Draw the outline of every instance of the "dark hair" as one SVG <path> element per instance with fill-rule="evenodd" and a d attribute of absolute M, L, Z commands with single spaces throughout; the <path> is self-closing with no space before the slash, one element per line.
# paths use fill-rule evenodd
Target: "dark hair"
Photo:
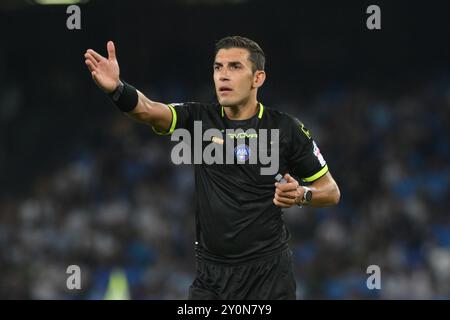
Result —
<path fill-rule="evenodd" d="M 254 72 L 257 70 L 264 70 L 265 64 L 265 55 L 263 51 L 257 43 L 250 39 L 244 37 L 238 36 L 228 36 L 221 39 L 216 43 L 215 48 L 215 56 L 220 49 L 239 48 L 243 48 L 249 50 L 249 59 L 252 63 L 252 71 Z"/>

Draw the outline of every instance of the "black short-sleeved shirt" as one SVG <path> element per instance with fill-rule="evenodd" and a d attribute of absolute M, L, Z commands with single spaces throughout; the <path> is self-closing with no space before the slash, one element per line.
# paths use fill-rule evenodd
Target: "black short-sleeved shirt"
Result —
<path fill-rule="evenodd" d="M 224 263 L 238 263 L 281 251 L 286 248 L 290 235 L 283 221 L 281 209 L 273 204 L 276 173 L 269 175 L 261 175 L 260 168 L 269 166 L 249 163 L 248 156 L 252 151 L 250 139 L 260 139 L 260 135 L 248 135 L 244 140 L 245 146 L 237 140 L 236 136 L 228 135 L 225 129 L 255 129 L 257 133 L 262 129 L 279 129 L 279 173 L 283 174 L 288 173 L 305 182 L 311 182 L 326 174 L 329 168 L 309 132 L 299 120 L 285 113 L 265 107 L 259 102 L 259 112 L 250 119 L 235 121 L 228 119 L 223 108 L 219 104 L 180 103 L 168 105 L 173 115 L 170 128 L 164 133 L 154 131 L 160 134 L 171 134 L 174 130 L 184 128 L 194 135 L 194 121 L 201 121 L 202 132 L 213 127 L 222 131 L 221 140 L 234 139 L 234 164 L 195 164 L 197 247 L 197 257 L 207 260 Z M 202 142 L 202 148 L 216 141 Z"/>

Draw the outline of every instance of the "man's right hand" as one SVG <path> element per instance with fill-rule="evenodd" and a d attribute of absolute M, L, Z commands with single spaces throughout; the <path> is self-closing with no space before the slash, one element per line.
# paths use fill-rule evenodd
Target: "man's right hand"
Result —
<path fill-rule="evenodd" d="M 120 71 L 116 56 L 114 44 L 112 41 L 108 41 L 107 46 L 108 58 L 103 57 L 92 49 L 88 49 L 84 55 L 86 64 L 96 84 L 103 90 L 108 93 L 113 92 L 118 86 L 120 82 Z M 135 120 L 150 125 L 160 132 L 164 132 L 168 131 L 171 125 L 173 115 L 171 109 L 166 105 L 162 103 L 151 101 L 140 92 L 138 90 L 138 99 L 137 104 L 132 111 L 125 113 Z"/>
<path fill-rule="evenodd" d="M 103 90 L 108 93 L 110 93 L 116 89 L 119 83 L 119 79 L 120 71 L 115 52 L 115 47 L 113 42 L 109 41 L 107 44 L 108 58 L 103 57 L 92 49 L 88 49 L 84 55 L 86 64 L 88 68 L 91 73 L 93 79 L 97 85 Z"/>

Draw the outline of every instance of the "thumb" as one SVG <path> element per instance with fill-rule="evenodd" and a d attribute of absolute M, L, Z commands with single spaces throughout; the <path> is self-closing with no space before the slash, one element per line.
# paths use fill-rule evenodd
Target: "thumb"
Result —
<path fill-rule="evenodd" d="M 288 183 L 291 183 L 296 181 L 291 175 L 287 173 L 284 177 Z"/>
<path fill-rule="evenodd" d="M 108 41 L 107 45 L 108 57 L 109 60 L 114 60 L 116 59 L 115 46 L 113 42 L 112 41 Z"/>

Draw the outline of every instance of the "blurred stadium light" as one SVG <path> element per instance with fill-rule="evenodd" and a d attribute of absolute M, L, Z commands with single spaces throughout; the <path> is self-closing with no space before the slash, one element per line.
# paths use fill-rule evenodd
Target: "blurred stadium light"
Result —
<path fill-rule="evenodd" d="M 44 5 L 62 5 L 79 4 L 88 2 L 90 0 L 35 0 L 33 1 L 37 4 Z"/>

